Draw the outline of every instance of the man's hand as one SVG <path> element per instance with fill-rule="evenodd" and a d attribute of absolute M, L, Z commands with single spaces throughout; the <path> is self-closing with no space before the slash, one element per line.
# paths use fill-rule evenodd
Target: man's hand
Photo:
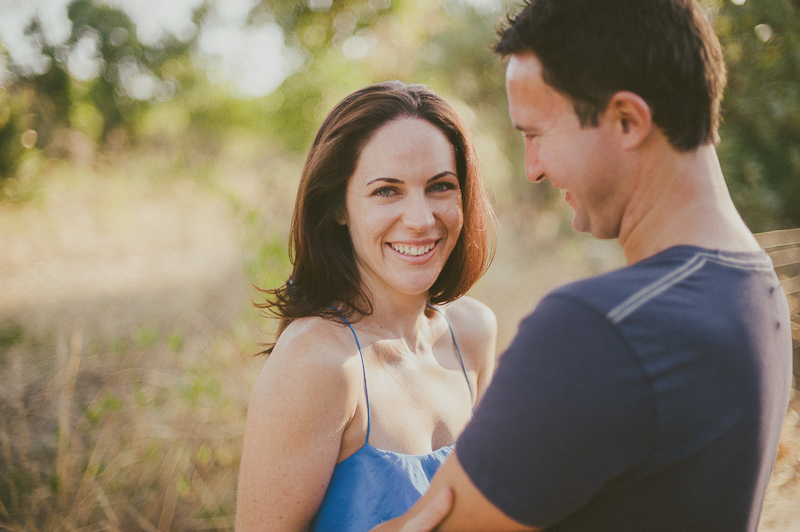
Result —
<path fill-rule="evenodd" d="M 416 516 L 411 519 L 401 528 L 400 532 L 430 532 L 446 517 L 452 508 L 453 500 L 453 494 L 451 488 L 444 487 L 439 490 L 431 501 Z"/>
<path fill-rule="evenodd" d="M 448 486 L 444 486 L 436 491 L 435 496 L 429 498 L 429 502 L 423 506 L 419 503 L 414 507 L 416 512 L 413 517 L 410 518 L 406 515 L 385 522 L 372 529 L 372 532 L 432 532 L 436 526 L 441 523 L 450 512 L 453 504 L 453 490 Z"/>
<path fill-rule="evenodd" d="M 458 461 L 457 450 L 453 451 L 434 475 L 429 489 L 406 514 L 385 522 L 372 530 L 372 532 L 430 532 L 438 527 L 447 532 L 518 532 L 523 531 L 538 532 L 542 529 L 529 527 L 511 519 L 482 495 L 469 478 Z"/>

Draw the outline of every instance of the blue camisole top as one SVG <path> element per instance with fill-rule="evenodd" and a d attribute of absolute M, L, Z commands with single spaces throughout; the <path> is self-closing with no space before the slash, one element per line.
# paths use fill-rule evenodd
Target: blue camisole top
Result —
<path fill-rule="evenodd" d="M 334 470 L 320 508 L 312 520 L 309 532 L 366 532 L 381 523 L 404 514 L 426 491 L 435 472 L 452 450 L 452 446 L 444 446 L 428 454 L 420 455 L 408 455 L 379 449 L 369 445 L 370 419 L 370 408 L 364 359 L 356 333 L 343 314 L 344 321 L 350 329 L 355 339 L 361 359 L 367 407 L 368 424 L 365 444 L 353 454 L 335 466 Z M 456 351 L 466 380 L 466 370 L 451 326 L 448 322 Z M 467 384 L 472 399 L 472 390 L 467 378 Z M 430 306 L 434 310 L 441 313 L 437 308 Z"/>

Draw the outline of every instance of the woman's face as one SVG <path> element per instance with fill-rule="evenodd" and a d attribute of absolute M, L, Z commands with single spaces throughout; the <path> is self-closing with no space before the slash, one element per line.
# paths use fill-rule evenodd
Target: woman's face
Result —
<path fill-rule="evenodd" d="M 346 192 L 346 220 L 343 215 L 339 221 L 348 225 L 361 278 L 375 298 L 394 293 L 411 295 L 426 294 L 438 277 L 457 241 L 463 224 L 461 191 L 457 177 L 454 151 L 445 135 L 436 127 L 425 120 L 414 118 L 401 118 L 387 123 L 376 131 L 361 153 Z"/>

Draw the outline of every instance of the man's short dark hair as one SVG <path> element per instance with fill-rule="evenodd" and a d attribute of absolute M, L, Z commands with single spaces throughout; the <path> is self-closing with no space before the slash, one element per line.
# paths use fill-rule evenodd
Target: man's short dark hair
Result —
<path fill-rule="evenodd" d="M 677 150 L 690 151 L 705 143 L 718 141 L 719 108 L 726 77 L 720 43 L 698 4 L 692 0 L 528 0 L 520 13 L 508 19 L 509 24 L 498 32 L 500 39 L 494 50 L 504 56 L 532 51 L 542 64 L 544 81 L 571 99 L 582 126 L 596 126 L 611 97 L 618 91 L 630 91 L 642 97 L 650 106 L 654 121 Z"/>

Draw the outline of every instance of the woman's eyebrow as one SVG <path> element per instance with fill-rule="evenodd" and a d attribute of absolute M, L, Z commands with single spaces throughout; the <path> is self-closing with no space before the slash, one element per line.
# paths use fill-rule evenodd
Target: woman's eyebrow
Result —
<path fill-rule="evenodd" d="M 367 185 L 368 186 L 374 183 L 379 181 L 383 181 L 388 183 L 397 184 L 403 183 L 403 181 L 399 179 L 395 178 L 383 177 L 379 177 L 368 182 Z"/>
<path fill-rule="evenodd" d="M 450 171 L 444 171 L 434 176 L 428 180 L 428 183 L 432 182 L 447 176 L 451 175 L 457 178 L 457 176 L 454 172 Z"/>
<path fill-rule="evenodd" d="M 392 184 L 401 184 L 405 182 L 401 179 L 386 177 L 379 177 L 367 182 L 366 186 L 369 186 L 376 182 L 380 181 Z M 429 183 L 450 175 L 457 177 L 456 172 L 448 171 L 444 171 L 434 176 L 426 182 Z"/>

